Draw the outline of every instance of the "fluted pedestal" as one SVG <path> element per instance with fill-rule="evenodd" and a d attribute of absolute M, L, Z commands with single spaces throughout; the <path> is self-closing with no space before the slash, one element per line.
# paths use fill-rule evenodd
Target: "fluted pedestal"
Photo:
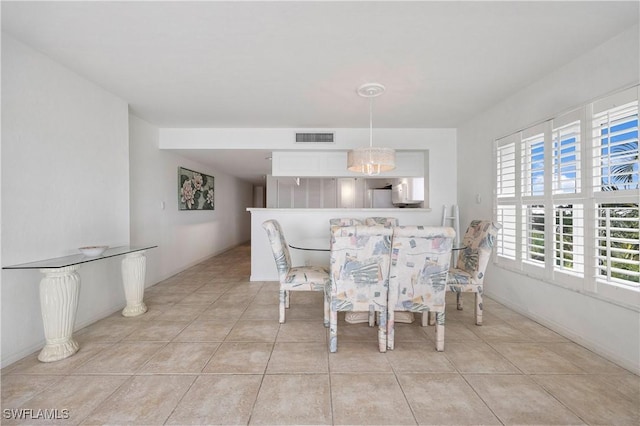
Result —
<path fill-rule="evenodd" d="M 143 301 L 144 293 L 144 285 L 146 269 L 146 257 L 144 256 L 145 250 L 126 254 L 122 262 L 122 275 L 126 301 L 126 305 L 121 314 L 126 317 L 134 317 L 145 313 L 147 308 Z"/>
<path fill-rule="evenodd" d="M 45 275 L 40 282 L 40 298 L 45 338 L 46 344 L 39 354 L 38 359 L 43 362 L 57 361 L 69 357 L 78 351 L 79 345 L 72 337 L 78 303 L 80 278 L 77 272 L 79 265 L 67 266 L 69 267 L 39 270 Z"/>

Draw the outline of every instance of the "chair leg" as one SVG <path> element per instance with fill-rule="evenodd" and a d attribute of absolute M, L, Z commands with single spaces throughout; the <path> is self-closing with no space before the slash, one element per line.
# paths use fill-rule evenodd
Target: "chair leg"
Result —
<path fill-rule="evenodd" d="M 422 314 L 421 326 L 423 327 L 427 326 L 431 326 L 435 325 L 435 312 L 431 311 L 423 311 Z"/>
<path fill-rule="evenodd" d="M 462 296 L 462 292 L 456 292 L 457 310 L 463 310 L 463 303 Z"/>
<path fill-rule="evenodd" d="M 395 319 L 395 315 L 394 310 L 388 310 L 387 315 L 388 319 L 387 320 L 387 349 L 392 350 L 394 349 L 394 343 L 395 331 L 394 327 Z"/>
<path fill-rule="evenodd" d="M 330 352 L 335 353 L 337 350 L 337 312 L 330 308 L 329 318 L 330 316 L 329 333 L 329 348 Z"/>
<path fill-rule="evenodd" d="M 325 327 L 329 327 L 329 321 L 330 323 L 329 314 L 329 302 L 330 294 L 327 292 L 329 291 L 326 287 L 323 292 L 324 302 L 324 318 L 323 322 Z"/>
<path fill-rule="evenodd" d="M 285 294 L 285 306 L 287 309 L 290 308 L 290 291 L 286 291 Z"/>
<path fill-rule="evenodd" d="M 376 317 L 376 313 L 373 308 L 373 306 L 370 306 L 370 308 L 368 318 L 368 323 L 370 327 L 373 327 L 375 325 Z"/>
<path fill-rule="evenodd" d="M 477 292 L 476 294 L 475 292 L 475 309 L 476 325 L 481 327 L 482 323 L 483 309 L 482 294 L 481 292 Z"/>
<path fill-rule="evenodd" d="M 436 312 L 436 350 L 440 352 L 444 350 L 444 346 L 445 324 L 445 312 Z"/>
<path fill-rule="evenodd" d="M 285 323 L 285 315 L 286 295 L 286 291 L 281 289 L 279 292 L 279 323 Z"/>
<path fill-rule="evenodd" d="M 388 313 L 386 309 L 380 311 L 379 319 L 378 332 L 378 337 L 379 351 L 384 353 L 387 349 L 388 342 L 387 327 L 387 321 Z"/>

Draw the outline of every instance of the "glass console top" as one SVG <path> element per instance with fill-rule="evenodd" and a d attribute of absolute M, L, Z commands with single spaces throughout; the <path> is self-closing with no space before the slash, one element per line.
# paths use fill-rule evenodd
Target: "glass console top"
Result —
<path fill-rule="evenodd" d="M 20 264 L 8 266 L 5 266 L 1 269 L 34 269 L 61 268 L 81 264 L 104 259 L 112 257 L 150 249 L 158 247 L 154 245 L 152 246 L 120 246 L 107 249 L 102 255 L 93 257 L 86 256 L 82 254 L 77 254 L 56 258 Z"/>

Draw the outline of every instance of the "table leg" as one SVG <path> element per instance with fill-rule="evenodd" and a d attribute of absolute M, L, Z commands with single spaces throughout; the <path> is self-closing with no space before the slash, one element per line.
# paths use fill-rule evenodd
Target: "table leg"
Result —
<path fill-rule="evenodd" d="M 126 301 L 126 305 L 121 314 L 126 317 L 132 317 L 144 314 L 148 309 L 143 301 L 144 293 L 144 285 L 146 269 L 146 258 L 143 250 L 127 254 L 122 261 L 122 275 Z"/>
<path fill-rule="evenodd" d="M 75 272 L 79 269 L 78 265 L 61 268 L 39 270 L 45 275 L 40 282 L 40 298 L 45 338 L 46 343 L 37 358 L 43 362 L 49 362 L 61 360 L 78 352 L 79 346 L 72 336 L 78 304 L 80 281 L 79 273 Z"/>

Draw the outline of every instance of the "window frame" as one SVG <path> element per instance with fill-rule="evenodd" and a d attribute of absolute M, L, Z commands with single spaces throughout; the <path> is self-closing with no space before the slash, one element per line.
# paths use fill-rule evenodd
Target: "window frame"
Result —
<path fill-rule="evenodd" d="M 598 240 L 596 222 L 599 205 L 629 202 L 637 205 L 640 200 L 640 189 L 633 188 L 604 191 L 595 188 L 599 163 L 598 153 L 602 148 L 594 131 L 594 113 L 600 113 L 631 99 L 637 102 L 639 97 L 639 85 L 607 96 L 562 115 L 496 140 L 494 144 L 494 219 L 500 222 L 499 214 L 515 207 L 515 258 L 505 257 L 504 252 L 497 250 L 493 257 L 494 265 L 556 285 L 640 311 L 640 284 L 623 284 L 599 279 L 597 263 Z M 571 221 L 572 248 L 571 257 L 583 262 L 580 271 L 556 267 L 556 215 L 560 206 L 575 206 Z M 526 253 L 528 232 L 527 219 L 527 206 L 544 206 L 544 262 L 527 260 Z M 515 146 L 515 190 L 513 194 L 500 193 L 498 178 L 501 174 L 498 158 L 500 151 L 511 145 Z M 535 179 L 532 174 L 533 166 L 524 162 L 531 159 L 530 142 L 534 136 L 544 134 L 544 192 L 530 191 Z M 575 170 L 573 191 L 562 191 L 562 151 L 562 130 L 571 127 L 567 134 L 575 133 L 578 140 L 573 148 L 566 148 L 576 152 L 575 162 L 569 157 L 567 170 Z M 499 233 L 497 245 L 504 248 L 501 233 Z M 579 122 L 579 132 L 575 127 Z"/>

